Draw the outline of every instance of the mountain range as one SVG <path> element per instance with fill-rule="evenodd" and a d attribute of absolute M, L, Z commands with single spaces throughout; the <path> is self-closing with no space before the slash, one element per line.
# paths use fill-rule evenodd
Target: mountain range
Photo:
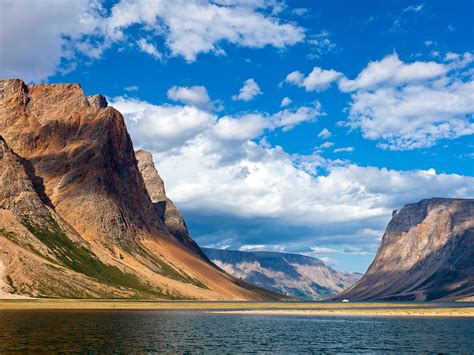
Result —
<path fill-rule="evenodd" d="M 353 285 L 362 275 L 358 273 L 336 271 L 328 266 L 321 260 L 304 255 L 279 252 L 226 250 L 218 249 L 202 248 L 212 262 L 230 274 L 245 281 L 295 298 L 307 300 L 317 300 L 333 296 Z"/>
<path fill-rule="evenodd" d="M 182 214 L 166 195 L 165 186 L 154 164 L 151 153 L 141 150 L 135 152 L 122 115 L 108 104 L 103 95 L 85 96 L 79 84 L 26 84 L 20 80 L 0 80 L 0 297 L 107 298 L 230 300 L 346 299 L 353 300 L 474 300 L 474 200 L 433 198 L 407 205 L 394 213 L 385 233 L 376 256 L 365 275 L 335 271 L 319 260 L 301 255 L 267 252 L 246 252 L 200 248 L 190 235 Z"/>

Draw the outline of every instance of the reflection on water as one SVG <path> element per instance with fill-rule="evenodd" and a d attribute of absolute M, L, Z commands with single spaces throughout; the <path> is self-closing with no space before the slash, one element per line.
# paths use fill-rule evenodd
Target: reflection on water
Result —
<path fill-rule="evenodd" d="M 365 352 L 384 351 L 407 352 L 474 352 L 474 319 L 446 318 L 381 318 L 292 316 L 238 315 L 206 314 L 202 312 L 154 311 L 0 311 L 0 352 L 11 350 L 19 351 L 112 352 L 240 352 L 268 351 L 289 353 L 326 351 L 331 352 Z"/>

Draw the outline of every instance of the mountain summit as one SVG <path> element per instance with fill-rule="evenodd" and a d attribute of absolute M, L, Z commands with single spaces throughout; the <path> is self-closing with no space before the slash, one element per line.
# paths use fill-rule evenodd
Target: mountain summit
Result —
<path fill-rule="evenodd" d="M 78 84 L 49 84 L 27 85 L 22 80 L 2 80 L 0 87 L 0 293 L 42 297 L 124 297 L 200 299 L 261 299 L 283 297 L 246 284 L 225 273 L 210 262 L 188 234 L 184 221 L 174 205 L 166 198 L 162 181 L 153 175 L 150 156 L 137 152 L 138 163 L 122 114 L 108 105 L 105 97 L 99 95 L 86 97 Z M 158 186 L 153 185 L 153 179 L 158 179 Z"/>
<path fill-rule="evenodd" d="M 395 211 L 384 235 L 374 261 L 360 281 L 346 291 L 338 295 L 337 299 L 347 298 L 351 300 L 456 300 L 474 296 L 474 199 L 454 199 L 432 198 L 404 206 L 401 210 Z"/>

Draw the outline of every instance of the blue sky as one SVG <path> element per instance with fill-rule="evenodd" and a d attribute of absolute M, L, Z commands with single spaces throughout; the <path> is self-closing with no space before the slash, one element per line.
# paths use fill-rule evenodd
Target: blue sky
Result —
<path fill-rule="evenodd" d="M 18 77 L 30 82 L 80 82 L 87 95 L 102 93 L 124 114 L 135 147 L 151 150 L 170 195 L 184 214 L 193 237 L 203 246 L 249 250 L 276 250 L 305 253 L 323 259 L 336 268 L 364 272 L 371 261 L 392 211 L 417 200 L 434 196 L 474 198 L 474 52 L 473 1 L 253 1 L 241 0 L 191 1 L 53 1 L 9 1 L 2 1 L 0 72 L 2 78 Z"/>

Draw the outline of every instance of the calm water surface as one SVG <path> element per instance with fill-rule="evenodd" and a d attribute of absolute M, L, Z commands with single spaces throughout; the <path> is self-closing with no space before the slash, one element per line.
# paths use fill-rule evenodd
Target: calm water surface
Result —
<path fill-rule="evenodd" d="M 457 352 L 474 353 L 474 319 L 447 318 L 330 317 L 263 315 L 226 315 L 187 311 L 63 311 L 0 311 L 0 352 L 11 351 L 115 352 L 155 352 L 202 353 L 206 352 L 223 353 L 266 352 L 297 353 L 326 351 L 331 352 Z"/>

